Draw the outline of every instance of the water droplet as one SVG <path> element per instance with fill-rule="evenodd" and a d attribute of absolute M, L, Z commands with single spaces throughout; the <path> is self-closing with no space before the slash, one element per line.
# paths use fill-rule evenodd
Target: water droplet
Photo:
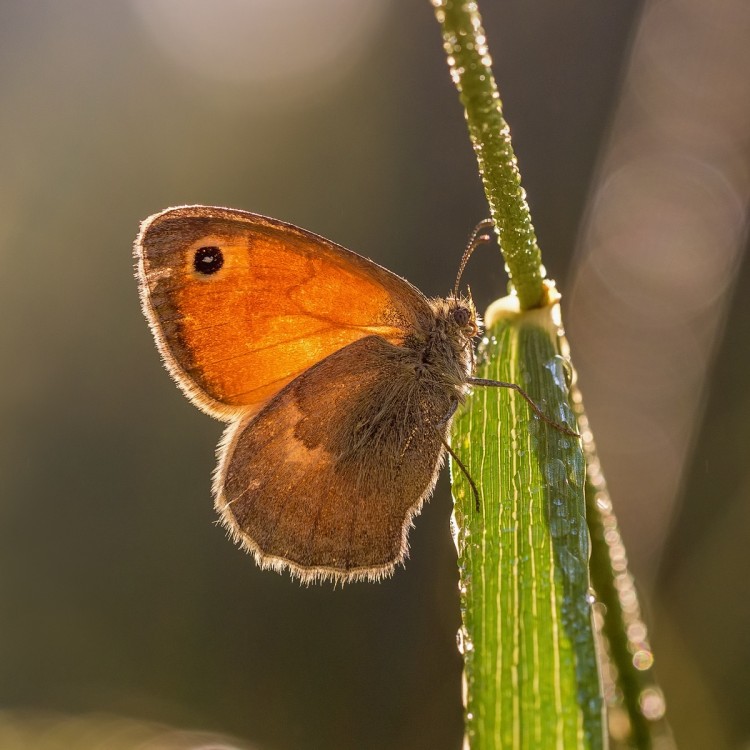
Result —
<path fill-rule="evenodd" d="M 641 620 L 628 625 L 627 630 L 627 636 L 629 641 L 634 642 L 640 642 L 645 640 L 647 636 L 647 630 L 645 624 Z"/>
<path fill-rule="evenodd" d="M 580 557 L 585 560 L 589 560 L 591 551 L 588 530 L 584 520 L 584 522 L 581 527 L 582 532 L 579 536 L 578 544 Z"/>
<path fill-rule="evenodd" d="M 470 652 L 474 649 L 473 643 L 465 628 L 462 626 L 457 632 L 456 640 L 458 651 L 463 655 Z"/>
<path fill-rule="evenodd" d="M 562 402 L 557 406 L 558 422 L 567 426 L 575 426 L 576 424 L 575 415 L 567 402 Z"/>
<path fill-rule="evenodd" d="M 597 509 L 604 513 L 608 513 L 612 511 L 612 505 L 611 501 L 608 496 L 603 495 L 599 495 L 596 499 L 596 505 Z"/>
<path fill-rule="evenodd" d="M 563 548 L 557 551 L 557 560 L 561 568 L 569 578 L 574 578 L 579 576 L 583 570 L 583 566 L 580 560 L 568 550 Z"/>
<path fill-rule="evenodd" d="M 558 538 L 568 533 L 569 529 L 569 522 L 566 518 L 555 515 L 549 520 L 549 532 L 553 537 Z"/>
<path fill-rule="evenodd" d="M 640 708 L 644 716 L 651 721 L 655 721 L 661 719 L 664 715 L 666 708 L 664 697 L 659 688 L 650 687 L 642 691 L 639 697 Z"/>
<path fill-rule="evenodd" d="M 585 476 L 585 464 L 583 454 L 580 450 L 573 450 L 568 456 L 568 481 L 575 486 L 579 486 L 583 483 Z"/>
<path fill-rule="evenodd" d="M 643 672 L 653 666 L 654 658 L 651 651 L 644 649 L 640 649 L 632 656 L 632 662 L 635 668 Z"/>
<path fill-rule="evenodd" d="M 567 484 L 567 472 L 564 463 L 559 459 L 552 459 L 544 463 L 543 468 L 543 472 L 547 483 L 550 488 L 563 489 Z"/>

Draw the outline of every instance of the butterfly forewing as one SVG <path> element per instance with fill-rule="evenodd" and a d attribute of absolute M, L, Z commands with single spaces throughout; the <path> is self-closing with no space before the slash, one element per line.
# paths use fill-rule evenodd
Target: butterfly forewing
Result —
<path fill-rule="evenodd" d="M 290 381 L 326 356 L 365 336 L 376 335 L 396 345 L 425 325 L 430 313 L 426 298 L 406 281 L 378 265 L 316 235 L 279 221 L 237 210 L 198 206 L 169 209 L 144 221 L 136 245 L 142 303 L 167 367 L 188 396 L 203 409 L 220 418 L 233 419 L 255 412 Z"/>

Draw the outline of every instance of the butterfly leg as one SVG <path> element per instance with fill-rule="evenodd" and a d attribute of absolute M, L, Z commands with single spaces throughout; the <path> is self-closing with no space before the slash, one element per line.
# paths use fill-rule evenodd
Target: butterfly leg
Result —
<path fill-rule="evenodd" d="M 480 497 L 475 483 L 464 464 L 461 461 L 444 438 L 441 428 L 451 420 L 455 413 L 459 405 L 459 401 L 457 398 L 451 405 L 449 410 L 435 426 L 441 441 L 443 445 L 459 467 L 466 477 L 472 489 L 475 499 L 475 506 L 478 513 L 480 509 Z"/>
<path fill-rule="evenodd" d="M 455 414 L 459 405 L 459 401 L 457 398 L 451 405 L 448 412 L 445 414 L 435 426 L 436 428 L 440 428 L 446 425 L 452 418 Z"/>
<path fill-rule="evenodd" d="M 468 385 L 509 388 L 516 391 L 527 401 L 534 412 L 541 420 L 563 433 L 575 437 L 579 438 L 580 434 L 563 425 L 558 423 L 546 416 L 527 393 L 517 384 L 472 377 L 467 379 Z"/>
<path fill-rule="evenodd" d="M 438 429 L 438 434 L 443 445 L 447 451 L 455 461 L 467 479 L 471 487 L 475 500 L 475 508 L 478 513 L 481 509 L 479 492 L 475 483 L 464 464 L 461 461 L 440 432 Z"/>

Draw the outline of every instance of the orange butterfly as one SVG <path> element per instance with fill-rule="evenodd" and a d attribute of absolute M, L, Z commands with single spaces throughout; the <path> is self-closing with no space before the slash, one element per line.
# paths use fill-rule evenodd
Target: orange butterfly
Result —
<path fill-rule="evenodd" d="M 230 422 L 218 449 L 219 460 L 214 479 L 215 506 L 225 527 L 262 567 L 287 568 L 302 579 L 380 579 L 406 558 L 408 528 L 433 488 L 445 454 L 451 418 L 472 384 L 507 386 L 525 394 L 516 385 L 473 379 L 473 339 L 479 326 L 472 301 L 454 295 L 430 300 L 411 284 L 368 259 L 291 224 L 242 211 L 204 206 L 187 206 L 165 210 L 144 221 L 135 245 L 142 306 L 169 372 L 191 401 L 214 417 Z"/>

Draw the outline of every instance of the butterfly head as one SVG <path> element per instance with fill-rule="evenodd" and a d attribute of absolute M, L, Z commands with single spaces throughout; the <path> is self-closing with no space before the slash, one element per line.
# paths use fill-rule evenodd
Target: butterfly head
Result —
<path fill-rule="evenodd" d="M 462 334 L 465 338 L 470 339 L 478 334 L 481 322 L 477 314 L 476 308 L 469 293 L 469 297 L 457 296 L 448 297 L 445 301 L 446 305 L 446 317 L 450 324 Z"/>

